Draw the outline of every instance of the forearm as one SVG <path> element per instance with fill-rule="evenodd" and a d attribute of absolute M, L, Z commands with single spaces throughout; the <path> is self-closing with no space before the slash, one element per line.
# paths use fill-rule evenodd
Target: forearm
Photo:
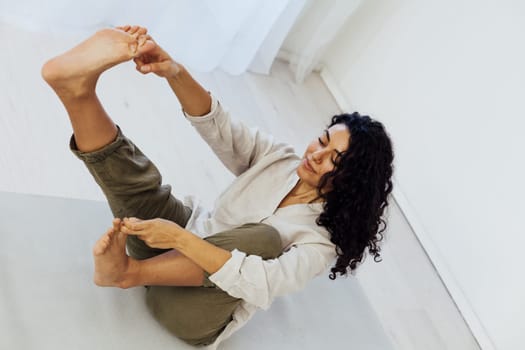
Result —
<path fill-rule="evenodd" d="M 126 234 L 135 235 L 151 248 L 174 249 L 168 252 L 149 259 L 141 260 L 129 259 L 129 272 L 126 280 L 125 287 L 142 285 L 197 286 L 202 284 L 205 271 L 212 274 L 219 270 L 231 257 L 231 253 L 204 240 L 171 221 L 163 219 L 142 220 L 134 218 L 124 218 L 120 231 Z"/>
<path fill-rule="evenodd" d="M 182 254 L 191 260 L 205 271 L 212 274 L 219 270 L 232 256 L 229 251 L 216 246 L 204 240 L 190 232 L 182 228 L 177 228 L 178 231 L 177 235 L 178 237 L 174 244 L 174 248 Z"/>
<path fill-rule="evenodd" d="M 213 274 L 221 268 L 231 256 L 230 252 L 221 248 L 217 247 L 198 237 L 186 230 L 177 228 L 177 241 L 170 245 L 175 249 L 148 259 L 140 260 L 129 258 L 127 270 L 120 287 L 126 288 L 149 285 L 162 286 L 201 286 L 204 278 L 204 271 Z"/>
<path fill-rule="evenodd" d="M 208 92 L 199 84 L 183 66 L 179 65 L 180 70 L 172 76 L 166 78 L 172 90 L 175 94 L 185 112 L 193 116 L 201 116 L 210 112 L 211 108 L 211 97 Z"/>
<path fill-rule="evenodd" d="M 185 111 L 192 116 L 201 116 L 210 112 L 211 106 L 211 98 L 208 93 L 189 73 L 183 66 L 171 58 L 170 55 L 154 42 L 150 36 L 150 45 L 154 44 L 150 50 L 141 55 L 134 58 L 137 70 L 143 74 L 155 73 L 158 76 L 166 78 L 169 84 Z"/>

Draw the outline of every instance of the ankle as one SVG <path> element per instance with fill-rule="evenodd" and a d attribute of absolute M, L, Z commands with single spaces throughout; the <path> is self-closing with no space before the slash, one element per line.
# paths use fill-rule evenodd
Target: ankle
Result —
<path fill-rule="evenodd" d="M 126 289 L 142 285 L 139 282 L 140 262 L 128 256 L 128 262 L 127 267 L 121 278 L 118 282 L 118 287 L 122 289 Z"/>
<path fill-rule="evenodd" d="M 59 80 L 53 81 L 48 83 L 52 88 L 60 99 L 65 100 L 71 100 L 88 99 L 96 97 L 96 85 L 98 78 L 93 79 L 76 79 L 71 81 L 65 80 Z"/>
<path fill-rule="evenodd" d="M 73 99 L 89 97 L 95 95 L 97 80 L 98 82 L 99 75 L 73 77 L 65 75 L 55 63 L 51 60 L 42 66 L 41 75 L 42 77 L 61 99 Z"/>
<path fill-rule="evenodd" d="M 77 103 L 83 101 L 91 100 L 97 98 L 96 93 L 94 89 L 72 89 L 65 87 L 57 87 L 51 86 L 56 94 L 65 105 L 72 103 Z"/>

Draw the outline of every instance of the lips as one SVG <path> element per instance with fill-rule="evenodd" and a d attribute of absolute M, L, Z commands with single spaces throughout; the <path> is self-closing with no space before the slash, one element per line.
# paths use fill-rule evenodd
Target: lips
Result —
<path fill-rule="evenodd" d="M 316 173 L 312 167 L 311 166 L 307 159 L 308 158 L 304 158 L 303 160 L 303 164 L 307 171 L 309 171 L 313 173 Z"/>

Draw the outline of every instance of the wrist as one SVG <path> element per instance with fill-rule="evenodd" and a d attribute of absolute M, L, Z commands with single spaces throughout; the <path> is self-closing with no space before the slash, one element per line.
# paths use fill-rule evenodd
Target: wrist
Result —
<path fill-rule="evenodd" d="M 180 64 L 177 72 L 167 78 L 168 83 L 178 99 L 184 112 L 191 116 L 202 116 L 207 114 L 210 112 L 212 99 L 209 93 L 193 78 L 188 70 Z M 174 64 L 178 64 L 175 61 Z"/>
<path fill-rule="evenodd" d="M 179 82 L 183 81 L 188 74 L 189 74 L 185 67 L 182 65 L 172 60 L 170 72 L 166 77 L 169 81 L 175 82 Z"/>
<path fill-rule="evenodd" d="M 184 244 L 184 241 L 187 240 L 186 234 L 189 232 L 174 222 L 171 226 L 172 245 L 171 243 L 171 245 L 173 249 L 177 249 L 177 250 L 181 249 Z"/>

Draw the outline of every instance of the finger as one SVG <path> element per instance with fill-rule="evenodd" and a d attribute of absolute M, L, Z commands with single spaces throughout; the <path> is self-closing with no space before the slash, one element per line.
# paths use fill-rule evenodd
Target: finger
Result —
<path fill-rule="evenodd" d="M 144 56 L 140 56 L 138 57 L 133 59 L 133 60 L 136 65 L 137 66 L 135 68 L 140 72 L 145 74 L 147 74 L 141 71 L 141 67 L 147 63 L 146 58 L 148 58 Z"/>
<path fill-rule="evenodd" d="M 126 227 L 128 230 L 133 231 L 139 231 L 144 230 L 147 226 L 147 221 L 143 221 L 139 219 L 135 218 L 125 218 L 123 227 Z"/>
<path fill-rule="evenodd" d="M 138 40 L 138 49 L 136 55 L 137 57 L 153 50 L 156 48 L 156 44 L 154 41 L 150 40 L 145 36 L 141 36 Z"/>
<path fill-rule="evenodd" d="M 134 223 L 141 222 L 142 220 L 138 218 L 134 217 L 125 217 L 123 221 L 125 223 Z"/>
<path fill-rule="evenodd" d="M 140 73 L 144 75 L 146 75 L 150 73 L 151 72 L 144 72 L 142 71 L 140 66 L 136 66 L 135 69 Z"/>
<path fill-rule="evenodd" d="M 138 236 L 143 235 L 143 232 L 133 230 L 125 226 L 122 226 L 121 231 L 123 233 L 127 235 L 129 235 Z"/>
<path fill-rule="evenodd" d="M 136 236 L 143 240 L 144 237 L 145 239 L 144 231 L 142 231 L 134 230 L 128 227 L 124 226 L 123 225 L 120 232 L 125 235 L 127 236 L 128 235 Z"/>
<path fill-rule="evenodd" d="M 145 73 L 151 73 L 152 71 L 152 64 L 145 64 L 140 67 L 139 68 L 140 72 Z"/>
<path fill-rule="evenodd" d="M 171 64 L 171 62 L 167 61 L 163 62 L 153 63 L 148 63 L 140 67 L 141 71 L 145 73 L 151 72 L 162 75 L 163 74 L 168 71 L 169 68 Z"/>

